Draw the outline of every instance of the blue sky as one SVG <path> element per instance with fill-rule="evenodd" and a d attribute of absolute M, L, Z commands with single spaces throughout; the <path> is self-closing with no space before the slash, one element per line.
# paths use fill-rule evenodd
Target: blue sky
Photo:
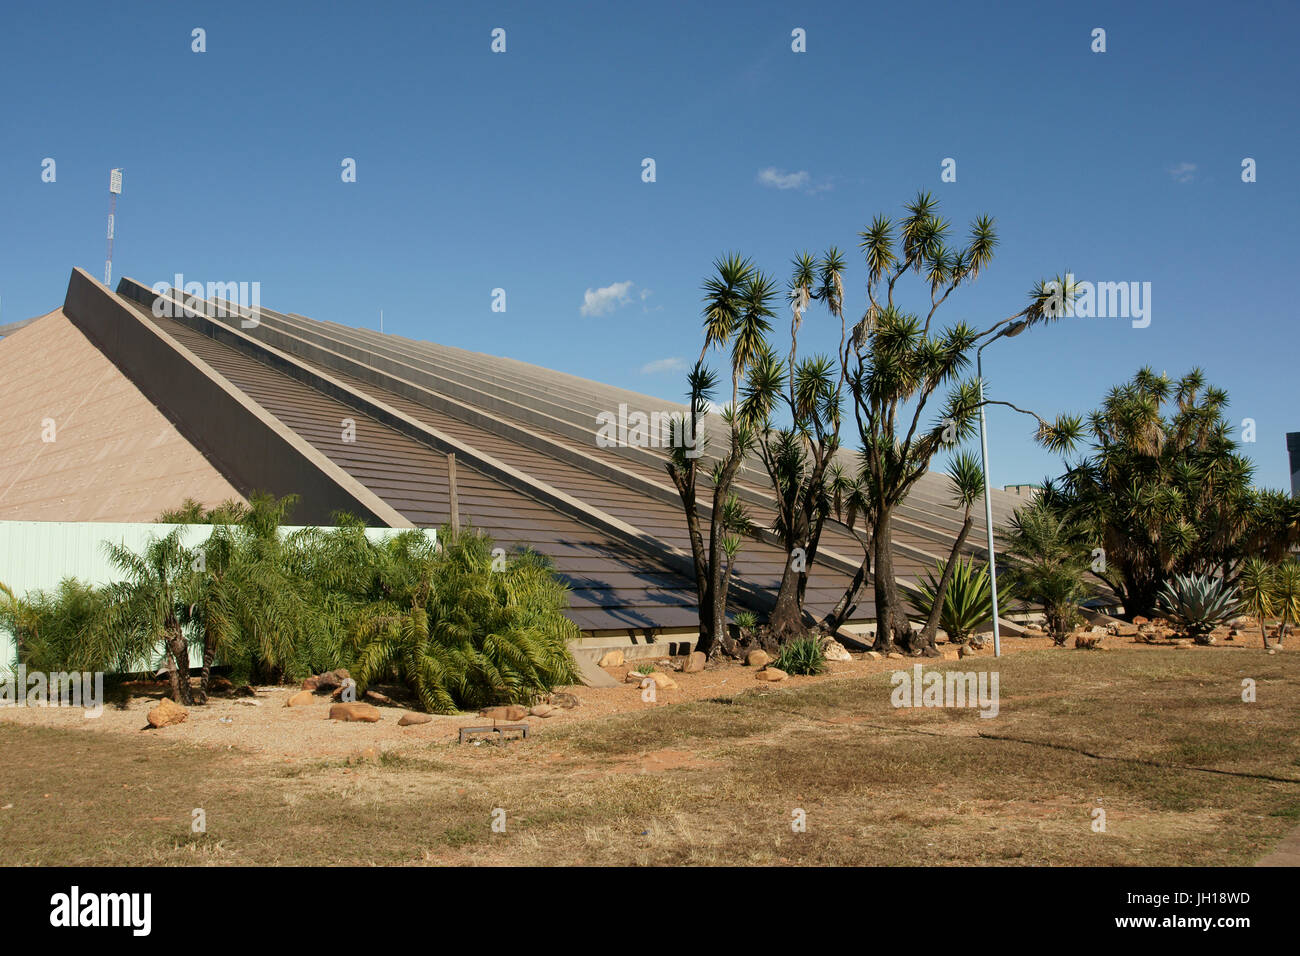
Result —
<path fill-rule="evenodd" d="M 0 325 L 58 307 L 72 265 L 102 276 L 110 167 L 126 169 L 117 222 L 115 277 L 260 281 L 263 305 L 354 325 L 376 325 L 382 307 L 386 330 L 527 361 L 678 400 L 685 376 L 670 360 L 691 361 L 701 348 L 699 288 L 715 256 L 738 249 L 785 282 L 793 254 L 836 244 L 849 254 L 848 310 L 862 313 L 865 276 L 856 236 L 876 212 L 894 213 L 920 189 L 932 190 L 959 231 L 979 212 L 996 216 L 1002 243 L 991 270 L 951 298 L 939 316 L 984 325 L 1019 310 L 1033 281 L 1069 269 L 1082 280 L 1151 282 L 1151 325 L 1139 329 L 1123 318 L 1076 318 L 999 343 L 984 353 L 993 395 L 1046 414 L 1093 409 L 1107 389 L 1147 363 L 1174 376 L 1197 364 L 1230 393 L 1232 420 L 1255 419 L 1257 483 L 1288 487 L 1284 432 L 1300 429 L 1295 407 L 1295 270 L 1300 144 L 1295 105 L 1300 14 L 1294 4 L 955 4 L 771 3 L 272 4 L 268 2 L 8 4 L 0 33 L 0 219 Z M 1060 461 L 1033 445 L 1027 419 L 993 408 L 990 439 L 994 483 L 1032 482 L 1060 471 Z M 832 347 L 839 330 L 815 307 L 800 338 L 806 348 Z M 1241 182 L 1242 158 L 1257 160 L 1258 182 Z M 957 182 L 940 182 L 941 160 L 957 160 Z M 494 27 L 506 29 L 506 53 L 489 51 Z M 806 29 L 807 53 L 791 52 L 792 29 Z M 642 158 L 655 158 L 657 182 L 641 182 Z M 341 182 L 343 158 L 357 160 L 357 182 Z M 507 312 L 491 312 L 492 289 L 505 288 Z M 1106 29 L 1106 53 L 1091 52 L 1093 28 Z M 41 182 L 43 158 L 57 161 L 57 181 Z M 206 53 L 191 52 L 193 28 L 206 30 Z"/>

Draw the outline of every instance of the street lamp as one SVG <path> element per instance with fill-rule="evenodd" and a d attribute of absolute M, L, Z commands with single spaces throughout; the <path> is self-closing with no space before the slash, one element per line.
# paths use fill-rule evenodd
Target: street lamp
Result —
<path fill-rule="evenodd" d="M 984 404 L 984 380 L 982 374 L 982 350 L 1000 337 L 1015 337 L 1027 327 L 1027 321 L 1021 320 L 1008 326 L 1002 331 L 977 349 L 977 376 L 979 381 L 981 454 L 981 463 L 983 472 L 988 562 L 990 577 L 993 620 L 994 648 L 995 657 L 1000 657 L 1000 637 L 996 563 L 994 547 L 993 528 L 988 461 L 987 438 Z"/>

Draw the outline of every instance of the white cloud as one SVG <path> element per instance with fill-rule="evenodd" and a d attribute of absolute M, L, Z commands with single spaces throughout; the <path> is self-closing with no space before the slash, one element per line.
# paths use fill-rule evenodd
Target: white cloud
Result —
<path fill-rule="evenodd" d="M 651 361 L 645 364 L 641 369 L 641 374 L 657 374 L 661 373 L 681 370 L 685 368 L 685 364 L 683 359 L 679 357 L 671 357 Z"/>
<path fill-rule="evenodd" d="M 615 283 L 595 290 L 588 288 L 584 295 L 584 301 L 579 312 L 584 316 L 598 316 L 607 314 L 631 301 L 630 293 L 634 283 L 629 281 Z"/>
<path fill-rule="evenodd" d="M 1169 173 L 1175 182 L 1184 184 L 1192 182 L 1195 178 L 1198 167 L 1196 163 L 1182 162 L 1169 169 Z"/>
<path fill-rule="evenodd" d="M 760 185 L 781 190 L 797 190 L 809 193 L 814 193 L 831 189 L 830 184 L 825 182 L 814 184 L 810 175 L 805 169 L 794 172 L 786 172 L 775 167 L 767 167 L 758 172 L 757 181 Z"/>

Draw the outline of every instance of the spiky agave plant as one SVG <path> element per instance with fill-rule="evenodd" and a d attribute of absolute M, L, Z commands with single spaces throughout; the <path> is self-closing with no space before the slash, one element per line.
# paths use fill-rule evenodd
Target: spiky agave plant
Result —
<path fill-rule="evenodd" d="M 1221 579 L 1202 575 L 1175 575 L 1159 592 L 1157 606 L 1169 620 L 1178 625 L 1199 644 L 1210 644 L 1209 634 L 1215 627 L 1227 622 L 1239 612 L 1241 605 L 1236 588 Z"/>
<path fill-rule="evenodd" d="M 909 596 L 910 602 L 921 615 L 928 618 L 933 610 L 937 595 L 943 593 L 939 623 L 948 634 L 952 643 L 965 643 L 978 626 L 992 620 L 991 586 L 987 565 L 981 564 L 977 566 L 973 558 L 958 558 L 949 574 L 948 562 L 940 561 L 924 580 L 917 583 L 917 592 Z M 948 578 L 946 589 L 941 587 L 944 577 Z"/>
<path fill-rule="evenodd" d="M 824 652 L 818 640 L 811 637 L 801 637 L 786 642 L 781 648 L 780 653 L 770 665 L 789 674 L 814 675 L 824 672 L 826 668 L 826 662 Z"/>

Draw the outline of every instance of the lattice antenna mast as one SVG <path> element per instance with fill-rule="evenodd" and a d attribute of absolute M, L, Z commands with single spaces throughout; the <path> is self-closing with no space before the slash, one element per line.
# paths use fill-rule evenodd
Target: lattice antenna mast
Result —
<path fill-rule="evenodd" d="M 110 180 L 110 209 L 108 217 L 107 234 L 107 247 L 104 280 L 104 284 L 111 288 L 112 280 L 112 264 L 117 196 L 122 193 L 122 168 L 111 169 Z"/>

